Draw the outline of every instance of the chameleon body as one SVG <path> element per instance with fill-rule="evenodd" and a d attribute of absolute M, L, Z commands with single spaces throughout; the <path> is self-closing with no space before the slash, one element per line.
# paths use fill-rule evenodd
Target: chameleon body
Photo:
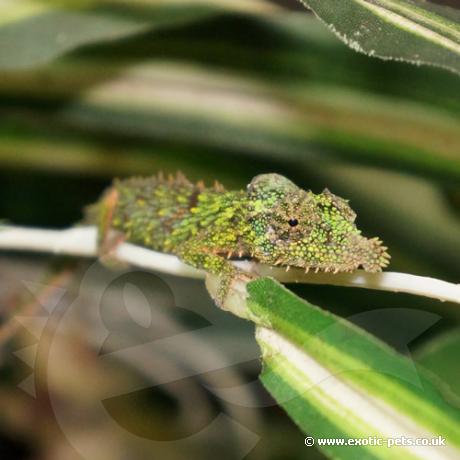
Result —
<path fill-rule="evenodd" d="M 90 208 L 90 220 L 97 219 L 101 248 L 110 232 L 117 231 L 124 240 L 163 252 L 175 254 L 185 263 L 222 277 L 220 300 L 224 298 L 232 279 L 240 273 L 228 259 L 233 258 L 250 258 L 269 265 L 278 265 L 325 272 L 349 272 L 359 268 L 372 272 L 379 271 L 388 264 L 389 256 L 378 238 L 366 239 L 355 225 L 356 215 L 345 200 L 326 190 L 318 194 L 301 189 L 288 179 L 277 174 L 264 174 L 255 177 L 245 190 L 227 191 L 218 183 L 208 188 L 201 182 L 194 184 L 179 173 L 174 177 L 164 178 L 161 174 L 153 177 L 118 180 L 106 191 L 101 200 Z"/>

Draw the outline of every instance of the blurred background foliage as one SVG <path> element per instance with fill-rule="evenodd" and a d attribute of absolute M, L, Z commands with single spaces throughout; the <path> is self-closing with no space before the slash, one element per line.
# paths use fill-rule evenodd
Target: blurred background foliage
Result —
<path fill-rule="evenodd" d="M 354 52 L 336 39 L 325 26 L 294 1 L 124 1 L 4 2 L 0 7 L 0 216 L 9 222 L 28 226 L 67 227 L 81 220 L 81 207 L 95 200 L 114 177 L 181 170 L 193 180 L 220 181 L 229 187 L 243 187 L 256 173 L 273 172 L 285 174 L 305 188 L 319 191 L 326 187 L 350 200 L 365 233 L 382 237 L 393 255 L 391 269 L 460 282 L 460 77 L 445 70 L 377 60 Z M 136 272 L 113 283 L 110 271 L 98 266 L 89 285 L 80 286 L 90 266 L 78 265 L 66 279 L 49 278 L 49 257 L 3 254 L 0 259 L 1 331 L 13 325 L 14 332 L 1 335 L 0 426 L 0 457 L 15 459 L 221 458 L 278 459 L 321 458 L 321 454 L 302 445 L 304 437 L 257 383 L 260 367 L 251 325 L 215 309 L 200 282 Z M 312 302 L 360 324 L 395 347 L 417 359 L 454 390 L 460 388 L 458 365 L 460 313 L 457 306 L 411 296 L 326 286 L 292 286 L 294 291 Z M 181 355 L 145 353 L 135 362 L 124 362 L 122 350 L 182 332 L 206 332 L 190 346 L 204 362 L 214 351 L 223 365 L 214 371 L 179 374 L 176 380 L 160 383 L 164 366 L 194 370 L 196 363 Z M 63 297 L 54 303 L 72 315 L 57 336 L 50 320 L 49 293 L 31 283 L 50 282 L 63 285 Z M 111 301 L 99 301 L 97 291 L 113 291 Z M 104 320 L 99 324 L 93 317 L 98 307 Z M 62 352 L 48 360 L 54 347 Z M 116 357 L 104 361 L 105 352 Z"/>

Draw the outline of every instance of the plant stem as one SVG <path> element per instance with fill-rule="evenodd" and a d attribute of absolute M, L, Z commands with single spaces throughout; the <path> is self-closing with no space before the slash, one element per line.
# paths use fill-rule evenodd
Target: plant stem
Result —
<path fill-rule="evenodd" d="M 288 272 L 281 268 L 265 266 L 249 261 L 236 261 L 235 264 L 244 270 L 263 276 L 270 276 L 282 282 L 325 284 L 355 287 L 397 292 L 403 292 L 450 302 L 460 303 L 460 285 L 433 278 L 395 272 L 369 273 L 359 270 L 353 273 L 334 274 L 330 273 L 304 273 L 303 270 L 293 268 Z M 64 230 L 53 230 L 29 228 L 10 226 L 2 226 L 0 230 L 0 249 L 18 251 L 28 251 L 87 257 L 97 257 L 97 232 L 95 227 L 76 227 Z M 189 266 L 183 263 L 174 255 L 162 253 L 128 243 L 121 243 L 114 251 L 114 256 L 121 261 L 143 268 L 184 277 L 197 278 L 205 278 L 205 272 Z"/>

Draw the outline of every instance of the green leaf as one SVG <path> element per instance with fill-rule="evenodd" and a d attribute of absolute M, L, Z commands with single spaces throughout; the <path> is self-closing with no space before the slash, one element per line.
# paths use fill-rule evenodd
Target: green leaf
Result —
<path fill-rule="evenodd" d="M 14 69 L 31 67 L 42 64 L 78 47 L 92 43 L 103 41 L 117 40 L 152 29 L 176 26 L 212 15 L 227 8 L 238 10 L 242 8 L 246 11 L 269 11 L 273 9 L 258 0 L 245 8 L 237 2 L 233 7 L 230 2 L 207 0 L 202 1 L 184 0 L 171 3 L 156 1 L 149 4 L 141 1 L 109 1 L 103 2 L 84 0 L 67 2 L 38 0 L 4 0 L 0 6 L 0 69 Z"/>
<path fill-rule="evenodd" d="M 330 27 L 333 32 L 349 46 L 357 51 L 386 59 L 404 60 L 418 65 L 423 64 L 436 65 L 460 74 L 460 13 L 452 8 L 433 5 L 426 1 L 411 0 L 300 0 L 307 6 L 313 10 L 316 15 Z"/>
<path fill-rule="evenodd" d="M 148 29 L 148 21 L 129 18 L 124 18 L 99 11 L 92 11 L 80 8 L 64 9 L 40 2 L 18 2 L 14 0 L 7 1 L 2 3 L 2 11 L 4 15 L 0 23 L 0 68 L 9 69 L 29 67 L 46 62 L 73 48 L 99 40 L 113 40 Z"/>
<path fill-rule="evenodd" d="M 261 378 L 267 388 L 303 430 L 316 438 L 342 437 L 346 438 L 389 437 L 407 436 L 412 438 L 444 436 L 449 447 L 441 452 L 441 458 L 456 458 L 460 444 L 460 421 L 459 400 L 451 395 L 449 405 L 424 370 L 416 367 L 413 362 L 356 326 L 299 298 L 271 279 L 260 279 L 247 284 L 249 296 L 247 303 L 251 318 L 260 325 L 257 336 L 263 355 L 264 369 Z M 337 446 L 323 446 L 331 455 L 342 458 L 429 458 L 430 451 L 419 452 L 410 448 L 399 449 L 374 446 L 360 446 L 353 449 Z M 357 457 L 356 449 L 362 451 Z"/>

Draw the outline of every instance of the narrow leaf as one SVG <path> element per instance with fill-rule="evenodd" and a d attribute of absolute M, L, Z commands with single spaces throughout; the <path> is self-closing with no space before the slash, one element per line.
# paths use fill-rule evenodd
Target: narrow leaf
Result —
<path fill-rule="evenodd" d="M 148 30 L 179 25 L 215 14 L 223 9 L 242 10 L 249 12 L 263 12 L 276 10 L 261 0 L 257 0 L 246 6 L 243 2 L 233 2 L 214 0 L 180 0 L 173 2 L 116 1 L 74 0 L 70 2 L 37 0 L 2 0 L 0 7 L 0 69 L 11 69 L 26 68 L 42 64 L 78 47 L 92 43 L 121 39 Z"/>
<path fill-rule="evenodd" d="M 417 368 L 413 362 L 356 326 L 300 299 L 271 279 L 260 279 L 248 284 L 250 317 L 262 326 L 257 333 L 266 366 L 261 378 L 268 389 L 302 429 L 316 437 L 328 437 L 362 438 L 373 436 L 385 438 L 403 436 L 414 438 L 443 436 L 448 446 L 434 451 L 434 447 L 419 450 L 405 447 L 401 450 L 383 448 L 379 446 L 362 446 L 363 458 L 432 458 L 437 454 L 441 458 L 456 458 L 460 444 L 460 420 L 459 401 L 451 394 L 448 403 L 423 369 Z M 336 446 L 325 446 L 326 450 L 341 458 L 350 458 L 346 447 Z"/>
<path fill-rule="evenodd" d="M 423 64 L 436 65 L 460 73 L 460 13 L 452 8 L 433 5 L 426 1 L 414 0 L 301 0 L 307 7 L 311 8 L 318 17 L 328 25 L 333 32 L 349 46 L 357 51 L 386 59 L 404 60 L 418 65 Z"/>

